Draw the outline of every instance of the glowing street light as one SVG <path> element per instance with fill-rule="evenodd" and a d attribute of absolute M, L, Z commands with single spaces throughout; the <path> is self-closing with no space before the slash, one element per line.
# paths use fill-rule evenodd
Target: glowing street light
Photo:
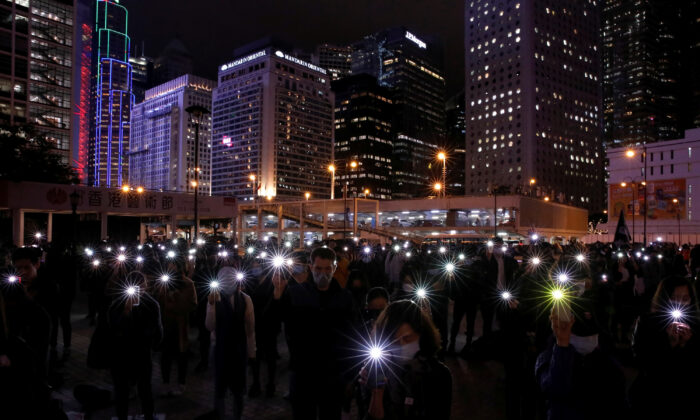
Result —
<path fill-rule="evenodd" d="M 439 159 L 442 163 L 442 186 L 445 188 L 442 188 L 442 194 L 443 198 L 445 197 L 446 193 L 446 172 L 447 174 L 446 165 L 446 161 L 447 157 L 446 152 L 442 151 L 437 154 L 438 161 Z"/>
<path fill-rule="evenodd" d="M 145 191 L 144 187 L 140 186 L 139 185 L 136 189 L 137 193 L 139 193 L 139 194 L 144 192 Z"/>
<path fill-rule="evenodd" d="M 308 201 L 311 195 L 311 193 L 310 192 L 306 192 L 305 195 L 306 200 Z"/>
<path fill-rule="evenodd" d="M 507 291 L 503 291 L 501 294 L 501 298 L 506 301 L 510 300 L 512 296 L 510 292 Z"/>
<path fill-rule="evenodd" d="M 131 189 L 131 188 L 128 184 L 124 184 L 126 185 L 123 185 L 121 189 L 122 189 L 123 192 L 128 193 Z"/>

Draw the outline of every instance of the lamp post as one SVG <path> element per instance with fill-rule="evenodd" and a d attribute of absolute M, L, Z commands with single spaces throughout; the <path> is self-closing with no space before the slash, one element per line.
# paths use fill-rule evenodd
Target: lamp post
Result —
<path fill-rule="evenodd" d="M 253 200 L 254 204 L 256 203 L 257 193 L 257 178 L 255 174 L 251 174 L 249 177 L 250 181 L 252 181 L 253 187 L 252 185 L 253 191 Z"/>
<path fill-rule="evenodd" d="M 433 189 L 436 193 L 436 195 L 438 198 L 441 194 L 442 188 L 442 184 L 438 182 L 433 185 Z"/>
<path fill-rule="evenodd" d="M 676 205 L 676 215 L 678 226 L 678 234 L 679 248 L 682 244 L 681 237 L 681 222 L 680 224 L 681 218 L 681 210 L 680 203 L 678 199 L 679 198 L 675 198 L 671 201 Z"/>
<path fill-rule="evenodd" d="M 331 186 L 330 199 L 333 200 L 335 196 L 334 192 L 335 184 L 335 173 L 336 167 L 332 164 L 330 165 L 329 165 L 328 169 L 331 173 Z"/>
<path fill-rule="evenodd" d="M 75 190 L 69 195 L 69 197 L 72 213 L 72 241 L 74 244 L 76 240 L 77 222 L 77 209 L 79 202 L 80 197 L 79 193 Z"/>
<path fill-rule="evenodd" d="M 643 169 L 643 174 L 644 180 L 643 184 L 644 188 L 644 215 L 643 230 L 644 246 L 648 245 L 647 244 L 647 212 L 648 214 L 647 201 L 648 197 L 647 190 L 647 148 L 646 144 L 642 144 L 642 158 L 644 166 Z M 636 154 L 635 150 L 630 149 L 626 151 L 625 156 L 628 158 L 634 158 Z"/>
<path fill-rule="evenodd" d="M 210 113 L 207 108 L 197 105 L 192 105 L 185 109 L 193 118 L 195 130 L 195 140 L 194 144 L 195 150 L 195 163 L 194 180 L 192 184 L 194 188 L 194 234 L 192 240 L 195 242 L 199 235 L 198 197 L 199 181 L 199 174 L 200 170 L 199 165 L 199 133 L 201 118 L 205 115 Z"/>
<path fill-rule="evenodd" d="M 441 151 L 437 154 L 438 160 L 442 161 L 442 193 L 443 199 L 446 195 L 447 186 L 446 183 L 446 161 L 447 157 L 446 153 Z"/>
<path fill-rule="evenodd" d="M 533 189 L 536 183 L 536 179 L 535 178 L 531 178 L 529 181 L 530 189 L 530 197 L 534 196 L 533 195 Z"/>

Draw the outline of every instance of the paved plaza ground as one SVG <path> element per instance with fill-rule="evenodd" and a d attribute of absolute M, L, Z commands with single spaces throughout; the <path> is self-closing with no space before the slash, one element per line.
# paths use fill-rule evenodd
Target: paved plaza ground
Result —
<path fill-rule="evenodd" d="M 446 361 L 453 375 L 453 394 L 452 419 L 505 419 L 504 400 L 504 374 L 502 364 L 495 361 L 468 361 L 455 357 L 448 357 Z M 87 311 L 83 297 L 79 297 L 73 310 L 73 347 L 71 357 L 62 368 L 65 383 L 54 391 L 54 397 L 63 400 L 65 412 L 74 412 L 72 418 L 81 419 L 82 408 L 73 396 L 73 388 L 79 384 L 91 384 L 111 391 L 111 378 L 107 371 L 90 369 L 86 365 L 86 354 L 93 329 L 85 318 Z M 211 411 L 213 407 L 213 367 L 203 373 L 193 373 L 198 358 L 195 332 L 193 329 L 187 387 L 183 395 L 178 397 L 167 397 L 159 393 L 160 378 L 159 355 L 154 356 L 153 383 L 156 412 L 163 413 L 168 420 L 189 420 Z M 281 358 L 279 362 L 277 392 L 274 398 L 259 397 L 253 399 L 245 398 L 244 419 L 291 419 L 291 405 L 283 397 L 288 389 L 288 356 L 286 347 L 280 339 Z M 91 419 L 111 419 L 114 415 L 114 406 L 93 413 Z M 138 398 L 130 400 L 130 414 L 140 413 Z M 462 348 L 465 338 L 462 334 L 459 339 L 457 349 Z M 477 336 L 481 321 L 477 319 Z M 61 345 L 59 340 L 59 355 Z M 229 398 L 229 411 L 231 402 Z"/>

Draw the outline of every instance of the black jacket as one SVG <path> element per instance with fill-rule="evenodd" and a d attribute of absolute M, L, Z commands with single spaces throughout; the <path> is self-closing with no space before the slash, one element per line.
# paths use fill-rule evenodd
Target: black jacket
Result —
<path fill-rule="evenodd" d="M 351 346 L 349 339 L 351 331 L 353 309 L 351 294 L 346 290 L 341 288 L 338 282 L 333 279 L 328 290 L 324 292 L 320 291 L 313 282 L 295 283 L 289 285 L 280 300 L 273 300 L 271 308 L 279 319 L 285 323 L 285 331 L 287 335 L 290 355 L 290 370 L 329 377 L 335 377 L 348 372 L 352 363 L 348 356 Z"/>

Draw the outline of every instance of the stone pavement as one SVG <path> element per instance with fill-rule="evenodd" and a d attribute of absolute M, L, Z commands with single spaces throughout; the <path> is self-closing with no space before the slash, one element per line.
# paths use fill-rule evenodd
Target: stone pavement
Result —
<path fill-rule="evenodd" d="M 453 375 L 453 394 L 452 419 L 505 419 L 504 400 L 504 372 L 501 364 L 493 361 L 466 361 L 451 356 L 446 362 Z M 87 312 L 83 296 L 79 296 L 73 310 L 73 346 L 70 358 L 63 367 L 64 384 L 53 392 L 53 397 L 63 401 L 65 411 L 79 413 L 83 410 L 73 396 L 73 387 L 78 384 L 91 384 L 103 389 L 111 390 L 111 377 L 107 371 L 90 369 L 86 365 L 86 355 L 93 328 L 89 326 L 85 316 Z M 198 360 L 195 331 L 192 331 L 191 352 L 186 390 L 181 397 L 168 397 L 159 395 L 160 376 L 159 355 L 154 356 L 153 383 L 156 412 L 165 414 L 164 418 L 168 420 L 189 420 L 213 410 L 213 367 L 207 372 L 199 374 L 192 371 Z M 281 339 L 279 347 L 281 358 L 278 363 L 278 379 L 276 396 L 272 398 L 259 397 L 254 399 L 245 398 L 244 419 L 291 419 L 291 405 L 282 397 L 288 390 L 288 356 L 286 346 Z M 114 406 L 93 413 L 91 419 L 108 420 L 114 416 Z M 131 414 L 140 413 L 138 398 L 132 398 L 128 409 Z M 463 345 L 464 334 L 457 346 L 458 351 Z M 479 318 L 477 324 L 477 335 L 482 324 Z M 261 377 L 265 378 L 265 365 L 263 364 Z M 228 403 L 229 416 L 231 411 L 229 398 Z M 83 418 L 76 414 L 73 419 Z M 59 356 L 61 345 L 59 340 Z"/>

